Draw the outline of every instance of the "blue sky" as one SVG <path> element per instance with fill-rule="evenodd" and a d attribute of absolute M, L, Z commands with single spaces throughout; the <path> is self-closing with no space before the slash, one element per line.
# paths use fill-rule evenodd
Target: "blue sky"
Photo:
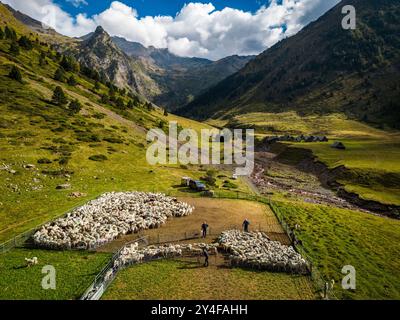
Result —
<path fill-rule="evenodd" d="M 186 0 L 122 0 L 123 3 L 136 8 L 140 17 L 147 16 L 168 15 L 175 16 L 185 4 L 191 2 Z M 58 4 L 66 11 L 73 15 L 75 15 L 83 11 L 90 16 L 101 12 L 110 7 L 112 0 L 85 0 L 87 5 L 82 4 L 78 7 L 73 5 L 73 0 L 57 0 L 53 2 Z M 215 1 L 209 0 L 211 1 L 192 1 L 194 2 L 207 3 L 212 2 L 216 9 L 220 10 L 226 7 L 236 8 L 245 11 L 255 12 L 264 4 L 268 4 L 269 0 L 221 0 Z"/>
<path fill-rule="evenodd" d="M 232 55 L 257 55 L 281 40 L 295 34 L 309 23 L 323 14 L 341 0 L 212 0 L 206 1 L 196 0 L 36 0 L 1 0 L 13 7 L 53 28 L 59 33 L 72 37 L 79 37 L 94 31 L 99 24 L 112 36 L 119 36 L 133 42 L 138 42 L 147 47 L 166 48 L 175 55 L 190 57 L 199 57 L 217 60 Z"/>

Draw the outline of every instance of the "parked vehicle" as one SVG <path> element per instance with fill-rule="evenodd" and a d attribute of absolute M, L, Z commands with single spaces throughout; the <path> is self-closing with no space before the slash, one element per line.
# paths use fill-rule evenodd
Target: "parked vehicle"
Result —
<path fill-rule="evenodd" d="M 191 180 L 189 184 L 189 186 L 192 190 L 201 191 L 206 191 L 207 189 L 205 185 L 206 184 L 204 184 L 200 181 Z"/>

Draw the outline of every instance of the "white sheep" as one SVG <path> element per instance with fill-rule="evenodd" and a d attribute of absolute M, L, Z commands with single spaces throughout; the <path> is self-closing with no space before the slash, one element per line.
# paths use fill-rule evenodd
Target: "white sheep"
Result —
<path fill-rule="evenodd" d="M 27 258 L 25 258 L 25 262 L 27 263 L 27 267 L 29 267 L 33 266 L 38 265 L 38 258 L 36 257 L 31 258 L 33 259 Z"/>

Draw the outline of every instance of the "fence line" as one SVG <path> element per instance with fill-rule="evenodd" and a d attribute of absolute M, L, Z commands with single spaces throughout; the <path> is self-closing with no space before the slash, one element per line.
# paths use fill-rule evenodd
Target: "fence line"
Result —
<path fill-rule="evenodd" d="M 87 199 L 74 206 L 74 207 L 63 213 L 53 218 L 49 221 L 43 223 L 31 229 L 20 234 L 15 236 L 9 240 L 2 243 L 0 243 L 0 254 L 4 253 L 12 249 L 17 247 L 22 246 L 33 236 L 35 232 L 48 223 L 57 219 L 65 217 L 67 215 L 76 209 L 89 202 L 99 197 L 99 195 L 97 195 L 97 196 L 90 199 L 89 200 Z"/>
<path fill-rule="evenodd" d="M 324 299 L 330 299 L 337 300 L 337 298 L 333 291 L 333 289 L 328 287 L 330 284 L 320 272 L 314 264 L 312 260 L 306 252 L 305 248 L 300 243 L 296 237 L 294 232 L 286 222 L 283 216 L 280 212 L 275 209 L 273 205 L 269 204 L 270 208 L 274 213 L 290 240 L 293 246 L 298 253 L 301 254 L 304 259 L 308 262 L 311 275 L 311 279 L 318 292 L 324 293 L 323 294 Z"/>
<path fill-rule="evenodd" d="M 109 286 L 118 274 L 123 268 L 119 268 L 115 266 L 115 262 L 119 257 L 123 249 L 129 245 L 137 242 L 140 246 L 144 246 L 148 245 L 148 241 L 147 237 L 142 237 L 126 244 L 115 253 L 105 267 L 98 273 L 93 281 L 81 297 L 80 300 L 99 300 Z"/>

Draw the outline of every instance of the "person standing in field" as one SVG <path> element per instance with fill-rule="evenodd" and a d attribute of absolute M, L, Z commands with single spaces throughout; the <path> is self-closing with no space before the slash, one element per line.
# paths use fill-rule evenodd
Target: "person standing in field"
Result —
<path fill-rule="evenodd" d="M 244 232 L 249 232 L 249 227 L 250 223 L 248 219 L 245 219 L 242 225 L 243 227 Z"/>
<path fill-rule="evenodd" d="M 207 229 L 208 231 L 209 225 L 206 223 L 208 222 L 204 222 L 201 227 L 202 234 L 202 238 L 206 238 L 207 234 Z"/>
<path fill-rule="evenodd" d="M 203 255 L 205 259 L 204 267 L 208 267 L 209 265 L 209 254 L 206 248 L 203 248 Z"/>

